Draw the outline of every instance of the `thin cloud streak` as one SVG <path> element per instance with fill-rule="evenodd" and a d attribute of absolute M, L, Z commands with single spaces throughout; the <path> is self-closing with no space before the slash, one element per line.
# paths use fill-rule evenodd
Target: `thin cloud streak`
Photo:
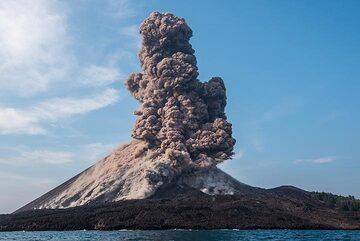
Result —
<path fill-rule="evenodd" d="M 105 143 L 97 142 L 78 146 L 77 146 L 75 151 L 69 151 L 68 148 L 63 148 L 67 151 L 61 150 L 35 149 L 35 150 L 27 146 L 0 147 L 0 152 L 2 153 L 0 156 L 0 164 L 11 166 L 26 166 L 29 164 L 36 164 L 59 165 L 70 164 L 79 161 L 88 163 L 92 163 L 99 160 L 103 158 L 110 153 L 117 145 L 113 143 Z"/>
<path fill-rule="evenodd" d="M 295 164 L 305 163 L 320 164 L 325 164 L 334 162 L 337 159 L 334 157 L 319 157 L 321 158 L 309 159 L 299 159 L 294 161 Z"/>
<path fill-rule="evenodd" d="M 43 163 L 57 165 L 62 165 L 68 163 L 73 162 L 73 154 L 68 152 L 57 152 L 45 150 L 33 150 L 31 151 L 23 151 L 16 156 L 12 157 L 10 157 L 0 158 L 0 163 L 9 165 L 13 165 L 17 166 L 26 165 L 30 163 L 34 164 L 35 163 Z"/>
<path fill-rule="evenodd" d="M 116 102 L 120 96 L 117 90 L 110 88 L 103 92 L 93 96 L 85 98 L 56 98 L 45 101 L 27 109 L 7 108 L 0 108 L 0 135 L 13 134 L 24 134 L 33 135 L 46 134 L 46 128 L 43 126 L 48 123 L 56 122 L 60 120 L 65 119 L 77 114 L 83 114 L 103 108 Z"/>
<path fill-rule="evenodd" d="M 123 77 L 116 68 L 112 67 L 109 67 L 92 65 L 84 69 L 82 73 L 81 77 L 79 81 L 80 84 L 85 85 L 97 87 L 100 86 L 106 86 L 111 84 Z"/>

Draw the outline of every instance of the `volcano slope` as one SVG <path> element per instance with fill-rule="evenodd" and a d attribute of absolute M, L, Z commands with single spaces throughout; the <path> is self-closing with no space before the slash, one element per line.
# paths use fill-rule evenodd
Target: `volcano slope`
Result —
<path fill-rule="evenodd" d="M 96 164 L 53 190 L 10 215 L 0 215 L 0 231 L 33 230 L 75 230 L 90 229 L 106 230 L 129 229 L 171 229 L 175 228 L 194 229 L 215 229 L 219 228 L 240 229 L 271 228 L 286 229 L 360 229 L 360 211 L 344 211 L 321 200 L 315 194 L 290 186 L 284 186 L 272 189 L 265 189 L 253 187 L 242 183 L 236 180 L 216 167 L 202 169 L 195 172 L 184 173 L 170 183 L 161 186 L 151 194 L 146 193 L 148 183 L 144 177 L 146 173 L 138 170 L 148 170 L 144 162 L 145 167 L 137 167 L 141 163 L 133 156 L 139 145 L 144 145 L 139 141 L 134 141 L 116 149 L 113 153 Z M 58 208 L 59 203 L 69 208 Z M 83 190 L 97 190 L 89 193 Z M 136 192 L 138 196 L 129 196 Z"/>
<path fill-rule="evenodd" d="M 157 179 L 158 175 L 152 173 L 154 164 L 152 159 L 147 157 L 153 153 L 150 153 L 136 158 L 136 150 L 145 144 L 141 141 L 133 141 L 128 144 L 123 145 L 115 150 L 108 156 L 94 165 L 61 185 L 20 209 L 16 212 L 37 209 L 47 209 L 66 208 L 79 206 L 87 204 L 97 204 L 113 202 L 130 199 L 143 199 L 154 195 L 156 190 L 162 186 L 166 187 L 171 184 L 167 184 Z M 252 190 L 248 186 L 237 181 L 217 168 L 213 167 L 196 170 L 192 172 L 184 173 L 172 181 L 171 186 L 174 182 L 181 186 L 184 185 L 200 191 L 210 195 L 219 195 L 241 193 L 244 189 L 248 192 Z"/>
<path fill-rule="evenodd" d="M 109 230 L 132 229 L 244 229 L 360 229 L 360 212 L 343 211 L 330 206 L 316 198 L 313 194 L 290 186 L 284 186 L 273 189 L 263 189 L 247 186 L 238 182 L 239 194 L 227 195 L 209 195 L 183 184 L 174 183 L 163 189 L 161 188 L 152 196 L 148 198 L 98 204 L 90 204 L 72 208 L 62 209 L 45 209 L 24 211 L 9 215 L 0 215 L 0 231 L 10 231 L 25 230 L 29 231 L 42 230 Z M 220 172 L 217 168 L 210 172 Z"/>
<path fill-rule="evenodd" d="M 232 157 L 235 140 L 232 136 L 232 126 L 227 120 L 225 109 L 227 101 L 225 84 L 221 78 L 215 77 L 204 83 L 197 79 L 198 73 L 194 51 L 189 41 L 192 35 L 192 31 L 183 19 L 170 14 L 154 12 L 141 25 L 142 45 L 139 56 L 143 72 L 131 74 L 125 83 L 129 91 L 140 103 L 140 108 L 134 112 L 137 117 L 132 134 L 134 140 L 115 149 L 111 154 L 76 176 L 10 215 L 0 216 L 0 230 L 33 230 L 120 229 L 126 228 L 137 229 L 182 228 L 336 228 L 359 229 L 359 212 L 346 212 L 326 204 L 310 193 L 291 187 L 283 187 L 272 189 L 255 188 L 239 182 L 215 166 Z"/>

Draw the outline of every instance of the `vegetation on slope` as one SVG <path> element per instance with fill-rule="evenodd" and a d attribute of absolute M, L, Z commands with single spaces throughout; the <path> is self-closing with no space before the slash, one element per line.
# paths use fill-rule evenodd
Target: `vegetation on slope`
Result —
<path fill-rule="evenodd" d="M 340 210 L 347 211 L 360 211 L 360 200 L 355 198 L 354 196 L 350 196 L 346 197 L 330 193 L 320 192 L 311 192 L 312 196 L 316 198 L 325 203 L 328 207 L 342 209 Z"/>

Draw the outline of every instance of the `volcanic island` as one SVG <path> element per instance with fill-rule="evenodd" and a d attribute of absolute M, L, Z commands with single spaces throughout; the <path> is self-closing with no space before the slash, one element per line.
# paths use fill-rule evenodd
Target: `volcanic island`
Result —
<path fill-rule="evenodd" d="M 140 26 L 142 44 L 139 54 L 142 72 L 131 74 L 125 82 L 126 87 L 141 105 L 134 113 L 137 117 L 132 133 L 133 140 L 129 143 L 120 146 L 107 156 L 76 176 L 9 215 L 0 215 L 0 231 L 27 230 L 83 230 L 156 229 L 347 229 L 360 229 L 360 200 L 324 193 L 310 192 L 291 186 L 283 186 L 271 189 L 258 188 L 240 182 L 218 168 L 217 164 L 232 158 L 235 141 L 232 135 L 232 125 L 228 122 L 225 112 L 227 101 L 225 83 L 220 77 L 214 77 L 205 83 L 198 80 L 198 70 L 193 48 L 189 41 L 193 33 L 183 18 L 177 17 L 170 13 L 153 12 Z M 351 204 L 348 209 L 344 208 L 343 203 Z"/>

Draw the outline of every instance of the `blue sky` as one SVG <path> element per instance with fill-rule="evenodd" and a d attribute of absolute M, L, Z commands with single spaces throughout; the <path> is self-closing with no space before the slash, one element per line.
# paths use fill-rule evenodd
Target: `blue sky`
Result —
<path fill-rule="evenodd" d="M 123 81 L 132 72 L 140 69 L 136 56 L 141 42 L 136 28 L 151 11 L 171 12 L 186 19 L 195 34 L 191 41 L 196 52 L 201 80 L 205 81 L 214 76 L 220 76 L 225 80 L 228 91 L 228 116 L 233 125 L 237 141 L 235 158 L 220 166 L 241 181 L 251 185 L 269 188 L 281 185 L 294 185 L 307 190 L 316 190 L 360 197 L 360 147 L 360 95 L 360 30 L 360 1 L 234 1 L 128 1 L 124 0 L 82 1 L 0 1 L 0 119 L 0 213 L 10 212 L 54 187 L 86 168 L 118 145 L 129 141 L 134 118 L 132 113 L 138 104 L 123 87 Z"/>

